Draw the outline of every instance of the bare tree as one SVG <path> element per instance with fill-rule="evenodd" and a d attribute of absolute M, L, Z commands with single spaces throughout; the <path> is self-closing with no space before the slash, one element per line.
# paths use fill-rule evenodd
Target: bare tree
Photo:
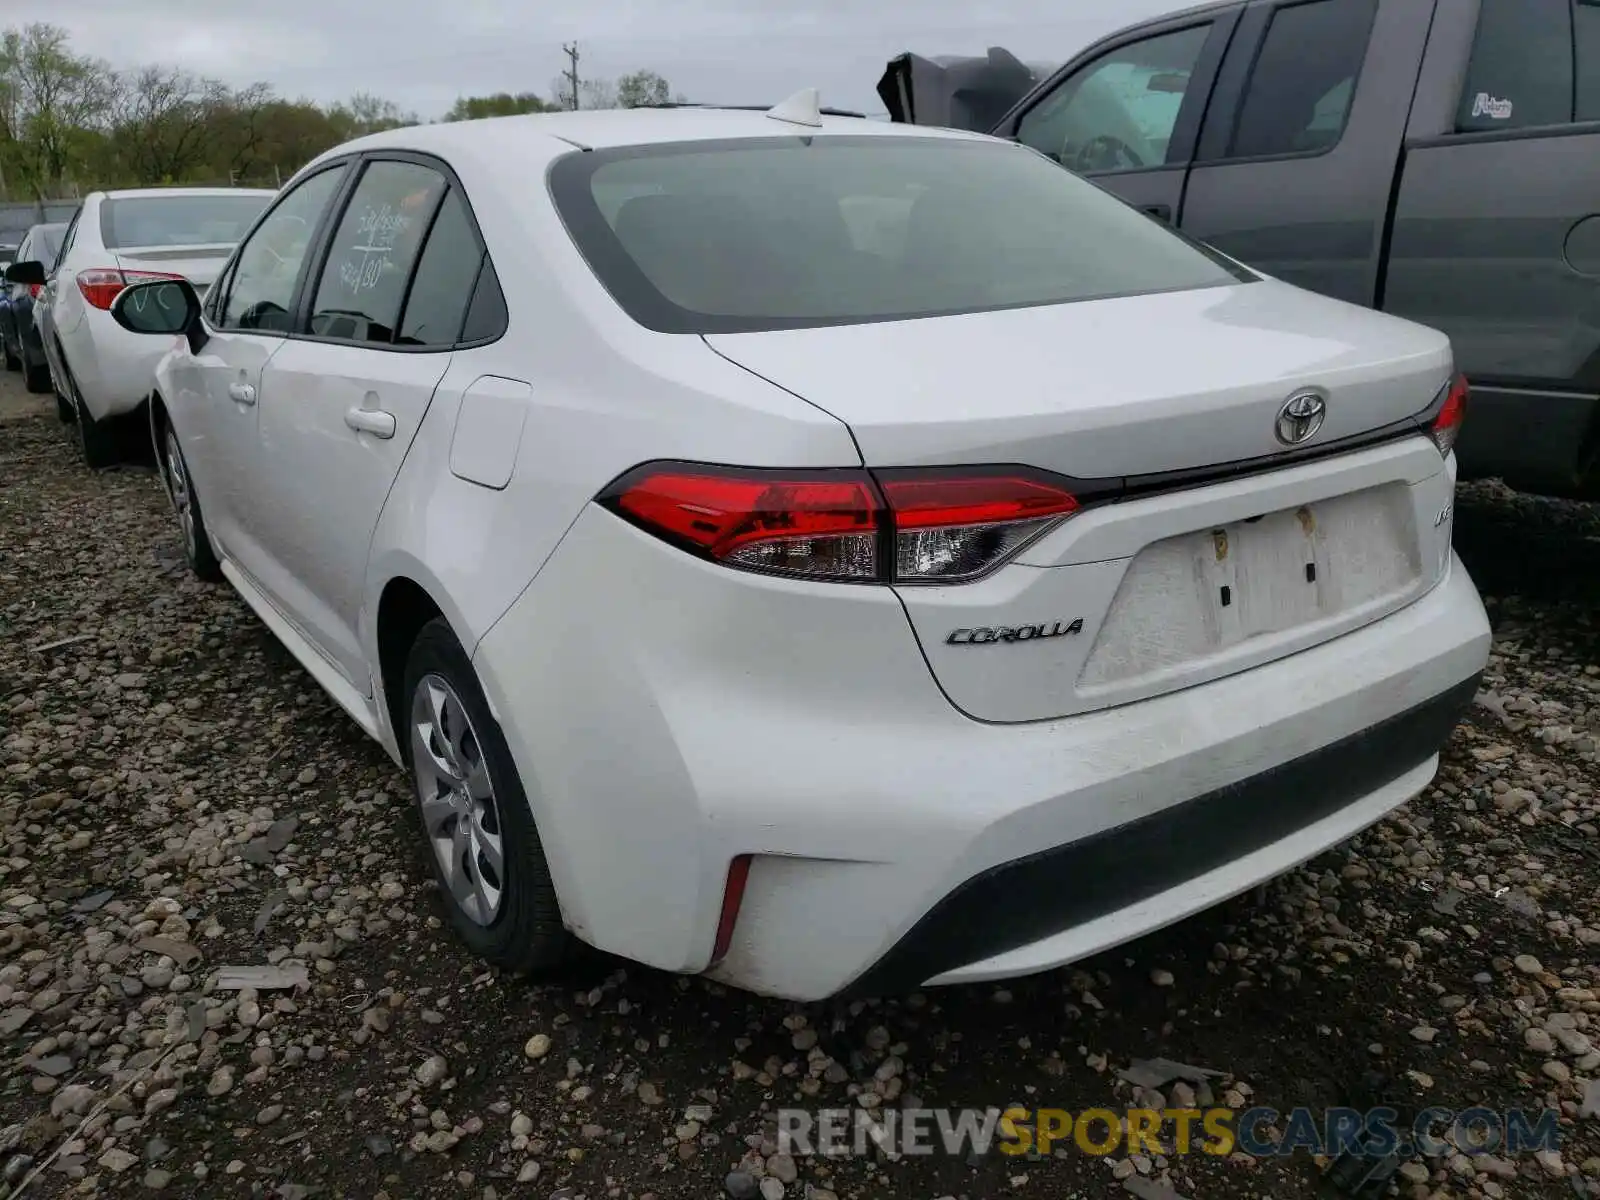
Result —
<path fill-rule="evenodd" d="M 233 100 L 230 90 L 218 81 L 198 78 L 175 68 L 149 67 L 120 76 L 111 107 L 111 133 L 116 154 L 141 186 L 179 180 L 208 160 L 219 118 Z"/>

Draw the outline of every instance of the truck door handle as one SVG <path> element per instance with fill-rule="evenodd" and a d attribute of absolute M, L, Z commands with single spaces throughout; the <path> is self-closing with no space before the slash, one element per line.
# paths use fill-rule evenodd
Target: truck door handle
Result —
<path fill-rule="evenodd" d="M 1159 220 L 1170 224 L 1172 220 L 1172 207 L 1165 204 L 1140 205 L 1141 211 Z"/>
<path fill-rule="evenodd" d="M 256 391 L 253 385 L 241 382 L 235 382 L 228 385 L 228 393 L 231 399 L 242 404 L 254 404 L 256 400 Z"/>
<path fill-rule="evenodd" d="M 353 407 L 345 412 L 345 422 L 352 430 L 368 433 L 380 439 L 388 439 L 393 437 L 396 429 L 395 417 L 386 411 Z"/>

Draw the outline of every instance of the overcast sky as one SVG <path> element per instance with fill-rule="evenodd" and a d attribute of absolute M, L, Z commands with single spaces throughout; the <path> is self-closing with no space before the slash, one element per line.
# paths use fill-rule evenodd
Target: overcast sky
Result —
<path fill-rule="evenodd" d="M 764 0 L 323 0 L 5 0 L 0 20 L 9 25 L 48 20 L 69 30 L 76 48 L 124 67 L 156 63 L 175 64 L 240 85 L 264 80 L 285 96 L 332 102 L 362 90 L 383 95 L 426 117 L 438 116 L 461 94 L 532 90 L 547 96 L 551 81 L 566 65 L 560 46 L 575 39 L 580 49 L 579 75 L 612 77 L 640 68 L 656 69 L 691 100 L 733 103 L 773 102 L 802 87 L 819 87 L 824 105 L 881 112 L 874 89 L 886 60 L 905 49 L 928 55 L 976 53 L 999 44 L 1028 62 L 1063 60 L 1095 37 L 1143 17 L 1182 6 L 1177 0 Z"/>

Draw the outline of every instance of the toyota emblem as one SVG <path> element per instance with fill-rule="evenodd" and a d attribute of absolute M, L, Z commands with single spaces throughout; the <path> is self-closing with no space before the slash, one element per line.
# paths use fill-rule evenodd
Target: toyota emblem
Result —
<path fill-rule="evenodd" d="M 1280 443 L 1287 446 L 1299 445 L 1311 439 L 1322 427 L 1326 414 L 1326 403 L 1322 395 L 1313 391 L 1303 391 L 1293 395 L 1286 400 L 1277 414 L 1275 425 L 1275 436 Z"/>

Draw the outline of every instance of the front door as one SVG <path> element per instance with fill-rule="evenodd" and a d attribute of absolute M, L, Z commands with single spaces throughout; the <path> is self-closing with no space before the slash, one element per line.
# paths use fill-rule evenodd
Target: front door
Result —
<path fill-rule="evenodd" d="M 1236 259 L 1284 281 L 1358 304 L 1373 306 L 1379 279 L 1385 221 L 1405 123 L 1416 86 L 1416 69 L 1426 44 L 1435 0 L 1286 0 L 1250 8 L 1241 21 L 1220 76 L 1187 185 L 1181 229 Z"/>
<path fill-rule="evenodd" d="M 1085 61 L 1068 65 L 1054 82 L 1007 119 L 996 133 L 1011 136 L 1081 174 L 1158 219 L 1175 223 L 1182 205 L 1187 171 L 1215 75 L 1237 19 L 1237 10 L 1225 9 L 1204 15 L 1181 17 L 1154 29 L 1147 26 L 1129 38 L 1097 50 Z"/>
<path fill-rule="evenodd" d="M 263 367 L 284 344 L 296 292 L 315 233 L 338 192 L 348 168 L 340 164 L 306 178 L 282 196 L 244 239 L 230 269 L 208 295 L 202 318 L 209 337 L 199 353 L 179 359 L 170 372 L 176 395 L 166 398 L 209 526 L 225 556 L 250 576 L 258 576 L 263 564 L 254 523 L 247 512 L 245 479 L 253 465 L 259 407 L 264 402 Z"/>

